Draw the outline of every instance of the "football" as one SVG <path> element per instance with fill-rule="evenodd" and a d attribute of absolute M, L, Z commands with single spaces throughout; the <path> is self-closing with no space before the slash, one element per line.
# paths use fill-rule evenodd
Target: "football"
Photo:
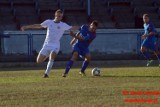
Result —
<path fill-rule="evenodd" d="M 92 76 L 100 76 L 100 72 L 101 72 L 99 68 L 97 67 L 95 68 L 93 68 L 91 74 L 92 72 Z"/>

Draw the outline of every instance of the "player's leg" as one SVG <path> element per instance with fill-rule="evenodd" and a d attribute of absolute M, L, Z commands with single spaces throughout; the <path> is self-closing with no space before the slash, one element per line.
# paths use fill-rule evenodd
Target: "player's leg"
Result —
<path fill-rule="evenodd" d="M 160 66 L 160 42 L 157 40 L 155 47 L 156 51 L 155 49 L 155 55 L 156 55 L 159 62 L 159 68 Z"/>
<path fill-rule="evenodd" d="M 151 59 L 147 51 L 147 48 L 143 46 L 141 47 L 141 51 L 144 57 L 148 60 L 150 60 Z"/>
<path fill-rule="evenodd" d="M 47 57 L 47 56 L 40 53 L 39 53 L 37 57 L 37 64 L 39 64 L 45 61 Z"/>
<path fill-rule="evenodd" d="M 159 53 L 158 49 L 154 48 L 154 54 L 155 54 L 157 58 L 159 63 L 159 68 L 160 66 L 160 51 Z"/>
<path fill-rule="evenodd" d="M 141 51 L 143 55 L 147 60 L 147 65 L 145 66 L 149 66 L 153 61 L 153 59 L 152 61 L 147 51 L 147 48 L 143 46 L 141 47 Z"/>
<path fill-rule="evenodd" d="M 159 67 L 160 65 L 160 54 L 154 42 L 154 41 L 150 43 L 149 47 L 152 51 L 153 49 L 153 51 L 157 58 L 159 63 Z"/>
<path fill-rule="evenodd" d="M 49 50 L 45 47 L 43 47 L 40 51 L 37 57 L 37 63 L 39 64 L 43 62 L 48 58 L 49 54 Z"/>
<path fill-rule="evenodd" d="M 85 60 L 83 62 L 82 67 L 80 73 L 81 74 L 85 76 L 85 71 L 89 64 L 91 60 L 91 55 L 92 54 L 88 53 L 86 54 L 85 55 Z"/>
<path fill-rule="evenodd" d="M 148 41 L 144 40 L 141 45 L 141 52 L 143 55 L 147 60 L 147 66 L 149 66 L 152 62 L 152 61 L 147 51 L 147 49 L 149 46 L 150 45 Z"/>
<path fill-rule="evenodd" d="M 144 40 L 141 45 L 141 51 L 143 55 L 147 60 L 151 60 L 151 59 L 147 51 L 147 49 L 148 49 L 150 45 L 148 41 Z"/>
<path fill-rule="evenodd" d="M 66 76 L 69 72 L 71 67 L 72 67 L 74 61 L 76 61 L 78 57 L 79 53 L 76 51 L 74 51 L 70 60 L 70 62 L 69 60 L 64 73 L 62 76 L 65 77 L 66 77 Z"/>
<path fill-rule="evenodd" d="M 54 63 L 54 59 L 56 58 L 57 54 L 55 51 L 51 51 L 50 56 L 49 54 L 49 59 L 45 73 L 44 77 L 48 77 L 49 74 L 51 70 Z"/>
<path fill-rule="evenodd" d="M 91 55 L 88 48 L 84 49 L 83 50 L 83 54 L 85 58 L 81 68 L 80 74 L 81 74 L 85 75 L 85 71 L 88 66 L 90 61 L 91 61 Z"/>

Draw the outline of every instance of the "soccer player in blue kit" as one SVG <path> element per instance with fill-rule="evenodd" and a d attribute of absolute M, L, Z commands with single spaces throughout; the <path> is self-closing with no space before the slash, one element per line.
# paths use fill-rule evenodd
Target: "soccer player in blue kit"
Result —
<path fill-rule="evenodd" d="M 91 59 L 91 54 L 90 56 L 89 48 L 88 48 L 90 44 L 96 37 L 96 30 L 98 26 L 98 22 L 97 21 L 93 21 L 89 26 L 85 25 L 82 25 L 80 29 L 79 28 L 79 32 L 75 35 L 72 31 L 70 31 L 70 35 L 75 38 L 71 41 L 71 45 L 73 45 L 73 51 L 72 56 L 66 67 L 64 74 L 61 76 L 66 77 L 68 73 L 74 62 L 74 61 L 78 60 L 77 59 L 79 55 L 80 57 L 85 59 L 82 65 L 81 71 L 79 73 L 85 76 L 85 71 L 88 66 Z"/>
<path fill-rule="evenodd" d="M 149 49 L 153 50 L 154 54 L 156 55 L 159 62 L 159 68 L 160 66 L 160 54 L 158 50 L 156 49 L 155 42 L 155 32 L 156 32 L 154 27 L 152 23 L 151 23 L 149 19 L 149 15 L 148 14 L 144 14 L 143 16 L 144 26 L 144 31 L 145 31 L 143 36 L 142 34 L 143 43 L 142 41 L 141 47 L 141 51 L 144 56 L 148 61 L 147 62 L 147 66 L 149 66 L 152 62 L 152 61 L 148 53 L 147 54 L 147 49 Z"/>

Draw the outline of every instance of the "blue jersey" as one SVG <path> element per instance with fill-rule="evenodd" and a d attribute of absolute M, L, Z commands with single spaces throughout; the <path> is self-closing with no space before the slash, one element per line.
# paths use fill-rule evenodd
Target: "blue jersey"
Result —
<path fill-rule="evenodd" d="M 141 45 L 143 47 L 150 48 L 148 49 L 156 50 L 155 43 L 155 35 L 151 35 L 151 36 L 146 37 L 143 41 Z M 149 34 L 151 32 L 156 32 L 154 27 L 152 23 L 150 22 L 146 24 L 144 24 L 144 28 L 145 34 Z"/>
<path fill-rule="evenodd" d="M 156 32 L 155 29 L 154 25 L 150 22 L 148 24 L 144 24 L 144 28 L 145 34 L 149 34 L 151 32 Z M 144 40 L 150 42 L 150 41 L 153 42 L 155 41 L 155 35 L 151 35 L 151 36 L 145 38 Z"/>
<path fill-rule="evenodd" d="M 88 48 L 91 42 L 95 39 L 96 35 L 97 34 L 89 31 L 89 26 L 85 25 L 82 25 L 80 29 L 79 28 L 80 34 L 80 36 L 84 38 L 84 40 L 83 41 L 79 40 L 78 39 L 75 45 L 77 45 L 81 48 Z"/>

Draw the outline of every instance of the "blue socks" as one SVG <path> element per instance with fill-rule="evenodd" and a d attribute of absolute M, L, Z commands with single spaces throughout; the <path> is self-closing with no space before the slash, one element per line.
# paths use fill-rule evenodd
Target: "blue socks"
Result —
<path fill-rule="evenodd" d="M 73 64 L 73 62 L 74 61 L 70 60 L 67 65 L 66 68 L 65 73 L 63 74 L 68 74 L 69 71 Z"/>
<path fill-rule="evenodd" d="M 72 67 L 73 63 L 73 62 L 74 61 L 70 60 L 67 65 L 65 70 L 64 74 L 68 74 L 71 67 Z M 81 72 L 84 72 L 88 66 L 89 64 L 89 62 L 88 61 L 84 61 L 82 65 Z"/>
<path fill-rule="evenodd" d="M 89 64 L 89 62 L 88 61 L 84 61 L 82 65 L 81 72 L 84 72 L 88 66 Z"/>

